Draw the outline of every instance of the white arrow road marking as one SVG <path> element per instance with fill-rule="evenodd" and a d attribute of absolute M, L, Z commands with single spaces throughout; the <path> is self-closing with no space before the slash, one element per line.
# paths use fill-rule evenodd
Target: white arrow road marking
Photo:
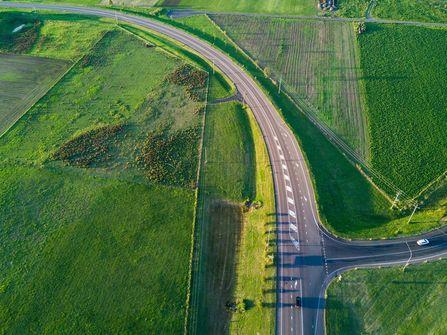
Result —
<path fill-rule="evenodd" d="M 297 226 L 291 223 L 289 225 L 290 229 L 291 229 L 295 232 L 297 232 L 298 231 Z"/>
<path fill-rule="evenodd" d="M 294 205 L 294 200 L 292 198 L 288 197 L 287 198 L 288 202 L 293 205 Z"/>
<path fill-rule="evenodd" d="M 288 212 L 290 213 L 288 214 L 294 218 L 296 218 L 296 213 L 294 211 L 290 210 Z"/>
<path fill-rule="evenodd" d="M 298 241 L 296 241 L 291 235 L 291 238 L 292 242 L 298 251 L 300 251 L 300 247 Z"/>
<path fill-rule="evenodd" d="M 286 186 L 286 190 L 290 192 L 293 192 L 292 188 L 290 186 Z"/>
<path fill-rule="evenodd" d="M 284 177 L 286 180 L 290 180 L 290 177 L 288 175 L 284 175 Z"/>

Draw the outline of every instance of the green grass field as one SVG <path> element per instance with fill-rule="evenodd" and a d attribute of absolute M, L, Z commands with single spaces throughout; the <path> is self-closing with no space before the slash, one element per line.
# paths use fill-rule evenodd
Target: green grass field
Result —
<path fill-rule="evenodd" d="M 443 83 L 447 81 L 447 57 L 447 34 L 447 30 L 407 26 L 369 24 L 367 33 L 359 37 L 361 60 L 367 105 L 367 116 L 369 123 L 371 142 L 371 160 L 374 167 L 390 179 L 401 189 L 412 195 L 416 194 L 425 186 L 447 170 L 447 140 L 445 134 L 447 123 L 447 97 Z"/>
<path fill-rule="evenodd" d="M 53 83 L 61 76 L 68 65 L 67 62 L 45 58 L 16 55 L 0 55 L 0 136 L 13 124 L 18 120 L 23 113 L 35 103 L 38 99 L 44 95 Z"/>
<path fill-rule="evenodd" d="M 190 179 L 178 186 L 170 176 L 150 173 L 151 163 L 161 164 L 151 153 L 153 149 L 146 141 L 153 134 L 158 135 L 162 155 L 175 162 L 191 159 L 187 167 L 183 164 L 176 165 L 178 174 L 190 176 L 197 165 L 197 150 L 178 153 L 169 146 L 186 131 L 197 129 L 200 124 L 204 93 L 192 87 L 188 76 L 183 83 L 175 83 L 171 76 L 184 67 L 183 62 L 153 48 L 124 32 L 118 30 L 107 33 L 88 54 L 83 57 L 63 79 L 0 139 L 0 197 L 2 225 L 0 260 L 0 313 L 2 333 L 181 333 L 184 326 L 194 208 L 194 191 L 190 186 Z M 188 148 L 197 148 L 197 138 L 186 137 Z M 111 133 L 114 124 L 120 131 Z"/>
<path fill-rule="evenodd" d="M 447 264 L 444 260 L 426 264 L 410 266 L 403 273 L 402 268 L 373 269 L 350 271 L 342 275 L 341 281 L 335 280 L 328 288 L 328 295 L 326 315 L 327 334 L 408 334 L 443 334 L 447 332 L 447 325 L 443 316 L 447 311 L 447 307 L 445 303 L 447 274 L 446 268 Z"/>
<path fill-rule="evenodd" d="M 264 1 L 248 0 L 236 1 L 238 0 L 231 0 L 227 1 L 223 0 L 212 1 L 200 0 L 165 0 L 158 4 L 165 7 L 186 8 L 190 8 L 194 9 L 218 12 L 232 12 L 255 13 L 283 14 L 290 15 L 315 15 L 316 11 L 316 2 L 309 0 L 268 0 Z"/>
<path fill-rule="evenodd" d="M 207 163 L 203 163 L 199 195 L 198 226 L 203 227 L 203 235 L 196 236 L 196 243 L 201 242 L 203 257 L 195 256 L 189 325 L 190 332 L 209 330 L 220 332 L 225 328 L 232 333 L 248 332 L 272 333 L 274 328 L 274 311 L 271 307 L 275 298 L 271 292 L 275 281 L 264 281 L 263 278 L 272 278 L 276 269 L 271 266 L 271 255 L 275 245 L 266 245 L 272 233 L 269 214 L 274 211 L 273 187 L 267 155 L 262 136 L 250 113 L 244 111 L 238 103 L 231 102 L 222 104 L 211 104 L 207 113 L 207 124 L 205 132 L 203 159 L 207 158 Z M 163 46 L 169 52 L 186 55 L 206 70 L 212 73 L 212 67 L 175 44 L 130 26 L 125 26 L 126 29 L 135 33 L 154 44 Z M 216 99 L 226 97 L 233 94 L 233 88 L 216 72 L 210 79 L 208 101 L 212 102 Z M 246 300 L 247 310 L 243 313 L 228 313 L 224 305 L 227 300 Z M 221 32 L 214 26 L 205 26 L 211 22 L 204 16 L 195 16 L 181 20 L 196 23 L 201 27 L 217 34 Z M 242 203 L 249 198 L 262 204 L 261 208 L 245 212 Z M 202 295 L 205 288 L 209 296 Z M 256 177 L 249 169 L 255 169 Z M 198 320 L 198 314 L 206 317 Z M 218 300 L 223 301 L 223 305 L 215 302 Z"/>
<path fill-rule="evenodd" d="M 271 219 L 268 215 L 274 211 L 273 188 L 268 162 L 268 158 L 261 134 L 253 119 L 238 103 L 231 102 L 210 106 L 207 116 L 204 141 L 205 145 L 199 197 L 198 223 L 203 230 L 200 240 L 202 247 L 200 265 L 197 269 L 193 289 L 193 306 L 191 326 L 196 333 L 250 333 L 271 334 L 274 326 L 274 309 L 270 307 L 275 298 L 273 294 L 263 292 L 273 287 L 273 281 L 264 281 L 266 277 L 274 275 L 274 267 L 266 268 L 267 253 L 273 251 L 267 245 L 266 232 L 273 227 L 268 224 Z M 229 312 L 227 303 L 241 303 L 245 305 L 246 312 Z M 247 210 L 243 203 L 249 199 L 261 203 L 261 208 Z"/>
<path fill-rule="evenodd" d="M 267 74 L 279 84 L 297 101 L 305 101 L 308 106 L 307 110 L 328 126 L 363 157 L 368 157 L 368 137 L 363 103 L 360 92 L 358 80 L 360 76 L 359 69 L 359 58 L 355 42 L 354 30 L 350 24 L 325 21 L 311 21 L 292 19 L 244 17 L 225 15 L 213 15 L 212 19 L 245 51 L 252 57 Z"/>
<path fill-rule="evenodd" d="M 180 333 L 183 326 L 193 207 L 193 192 L 189 190 L 129 183 L 115 179 L 97 178 L 82 170 L 51 169 L 28 167 L 1 167 L 0 195 L 2 226 L 0 261 L 1 259 L 0 331 L 4 333 L 93 333 L 139 334 L 145 332 Z"/>

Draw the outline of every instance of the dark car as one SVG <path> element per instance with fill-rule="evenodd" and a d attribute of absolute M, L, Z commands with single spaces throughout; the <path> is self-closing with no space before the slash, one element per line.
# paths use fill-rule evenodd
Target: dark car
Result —
<path fill-rule="evenodd" d="M 296 298 L 296 300 L 295 307 L 298 308 L 302 307 L 301 306 L 301 299 L 298 295 Z"/>

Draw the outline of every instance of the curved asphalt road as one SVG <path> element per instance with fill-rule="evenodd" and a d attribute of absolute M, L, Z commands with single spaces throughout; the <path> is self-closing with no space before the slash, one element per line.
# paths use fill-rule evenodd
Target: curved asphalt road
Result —
<path fill-rule="evenodd" d="M 418 247 L 415 242 L 416 238 L 406 240 L 350 242 L 335 238 L 321 227 L 317 212 L 315 198 L 310 176 L 301 151 L 294 136 L 275 109 L 268 98 L 254 81 L 242 69 L 227 56 L 209 44 L 180 30 L 153 20 L 109 10 L 76 6 L 52 5 L 25 3 L 0 2 L 0 7 L 31 8 L 61 11 L 112 18 L 150 29 L 180 42 L 215 64 L 235 85 L 247 104 L 252 110 L 263 133 L 270 157 L 274 179 L 277 214 L 277 243 L 278 247 L 277 268 L 277 334 L 324 334 L 324 292 L 330 279 L 342 271 L 355 267 L 404 264 L 408 262 L 418 262 L 447 254 L 447 235 L 442 229 L 428 234 L 431 241 L 430 246 Z M 295 296 L 300 296 L 302 300 L 302 309 L 294 308 Z"/>

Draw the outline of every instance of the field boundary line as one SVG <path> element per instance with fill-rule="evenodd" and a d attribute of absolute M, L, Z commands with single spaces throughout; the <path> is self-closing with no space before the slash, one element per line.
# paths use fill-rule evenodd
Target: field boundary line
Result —
<path fill-rule="evenodd" d="M 100 41 L 104 38 L 106 34 L 112 30 L 107 30 L 101 35 L 95 43 L 91 45 L 91 47 L 67 68 L 60 76 L 56 78 L 46 91 L 28 108 L 2 133 L 0 135 L 0 139 L 12 129 L 17 123 L 19 121 L 35 106 L 57 86 L 71 71 L 85 56 L 93 50 Z"/>
<path fill-rule="evenodd" d="M 199 220 L 203 223 L 203 201 L 201 206 L 200 203 L 202 191 L 200 187 L 200 181 L 202 173 L 202 163 L 204 151 L 204 138 L 206 122 L 206 117 L 208 106 L 208 100 L 210 84 L 210 73 L 208 73 L 206 94 L 205 101 L 205 107 L 203 112 L 202 121 L 201 134 L 198 151 L 199 153 L 196 179 L 195 205 L 193 227 L 191 236 L 192 240 L 190 255 L 190 259 L 188 285 L 187 293 L 185 318 L 184 325 L 184 335 L 188 334 L 188 327 L 190 329 L 189 334 L 195 334 L 197 328 L 194 323 L 188 321 L 195 319 L 190 319 L 190 312 L 193 311 L 195 315 L 197 313 L 196 300 L 192 294 L 192 293 L 196 293 L 197 289 L 193 292 L 194 288 L 195 276 L 193 276 L 194 272 L 196 275 L 200 273 L 200 260 L 202 252 L 202 241 L 200 232 L 202 232 L 202 228 Z M 199 219 L 199 205 L 200 207 L 200 212 L 202 216 L 202 219 Z"/>
<path fill-rule="evenodd" d="M 420 192 L 412 199 L 416 199 L 422 196 L 428 192 L 429 192 L 431 187 L 435 184 L 440 181 L 445 177 L 447 177 L 447 170 L 443 171 L 438 177 L 435 178 L 420 190 Z M 438 188 L 436 187 L 431 191 L 434 191 Z"/>

